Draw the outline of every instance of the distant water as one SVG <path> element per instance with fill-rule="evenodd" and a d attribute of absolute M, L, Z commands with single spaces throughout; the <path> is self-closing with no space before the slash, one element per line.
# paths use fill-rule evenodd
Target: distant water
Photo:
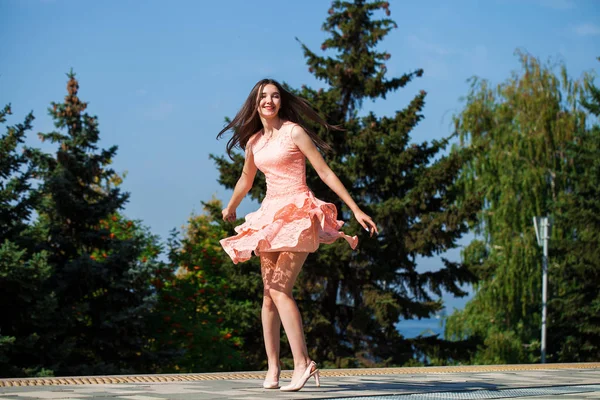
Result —
<path fill-rule="evenodd" d="M 442 323 L 442 319 L 432 318 L 430 319 L 426 319 L 402 320 L 396 325 L 396 329 L 406 338 L 413 338 L 420 335 L 427 336 L 438 334 L 443 338 L 443 332 L 444 328 Z"/>

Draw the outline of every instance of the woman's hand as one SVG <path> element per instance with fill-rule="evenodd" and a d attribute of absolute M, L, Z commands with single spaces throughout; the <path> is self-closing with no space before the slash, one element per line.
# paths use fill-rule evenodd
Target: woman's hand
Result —
<path fill-rule="evenodd" d="M 376 225 L 369 216 L 359 209 L 358 211 L 354 212 L 354 215 L 356 219 L 366 231 L 370 232 L 371 237 L 374 232 L 378 234 L 378 230 Z"/>
<path fill-rule="evenodd" d="M 222 210 L 223 220 L 228 222 L 232 222 L 236 220 L 237 218 L 235 209 L 231 209 L 228 207 Z"/>

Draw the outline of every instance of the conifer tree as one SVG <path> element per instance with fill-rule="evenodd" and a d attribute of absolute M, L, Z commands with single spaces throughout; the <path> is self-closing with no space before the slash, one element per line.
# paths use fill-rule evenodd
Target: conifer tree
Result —
<path fill-rule="evenodd" d="M 404 339 L 395 328 L 401 319 L 427 318 L 442 310 L 441 293 L 445 290 L 457 296 L 466 295 L 459 287 L 473 277 L 461 264 L 445 261 L 438 271 L 419 273 L 416 257 L 432 257 L 456 246 L 456 242 L 468 229 L 467 223 L 479 205 L 478 199 L 468 198 L 457 205 L 454 182 L 467 151 L 446 157 L 441 155 L 450 138 L 419 143 L 411 142 L 410 133 L 423 117 L 426 93 L 418 90 L 408 105 L 391 116 L 360 115 L 363 100 L 384 99 L 396 90 L 407 89 L 412 80 L 423 75 L 421 68 L 389 80 L 386 75 L 386 63 L 391 54 L 379 50 L 379 43 L 396 25 L 390 18 L 375 18 L 374 14 L 382 11 L 389 17 L 389 2 L 357 0 L 352 2 L 334 1 L 322 29 L 330 34 L 320 48 L 333 56 L 319 55 L 302 44 L 309 69 L 326 86 L 317 90 L 305 86 L 293 92 L 309 100 L 330 123 L 342 125 L 344 131 L 325 131 L 316 126 L 306 125 L 333 147 L 324 157 L 360 206 L 379 225 L 381 234 L 376 238 L 370 238 L 351 217 L 351 213 L 309 166 L 307 173 L 307 182 L 317 197 L 335 204 L 349 225 L 343 230 L 359 236 L 359 249 L 353 252 L 342 242 L 322 247 L 306 261 L 295 294 L 304 322 L 310 356 L 324 365 L 343 367 L 403 364 L 413 359 L 416 342 Z M 237 153 L 232 163 L 222 157 L 214 157 L 220 171 L 220 183 L 233 189 L 242 167 L 243 156 Z M 266 190 L 260 176 L 251 193 L 252 198 L 261 200 Z"/>
<path fill-rule="evenodd" d="M 22 123 L 7 127 L 6 131 L 0 138 L 0 302 L 3 306 L 2 315 L 0 319 L 0 376 L 7 377 L 35 375 L 43 375 L 49 373 L 39 362 L 38 347 L 40 337 L 53 323 L 51 316 L 55 306 L 55 300 L 52 293 L 44 290 L 45 284 L 52 273 L 44 252 L 38 252 L 35 244 L 37 239 L 30 226 L 32 213 L 38 201 L 38 193 L 33 184 L 33 180 L 38 172 L 37 158 L 40 152 L 24 146 L 25 135 L 31 130 L 34 117 L 30 112 Z M 0 123 L 6 122 L 6 117 L 12 113 L 9 105 L 0 111 Z"/>
<path fill-rule="evenodd" d="M 42 187 L 43 201 L 39 208 L 38 224 L 44 235 L 48 260 L 54 271 L 48 285 L 56 292 L 58 310 L 54 317 L 56 324 L 54 331 L 46 333 L 46 344 L 40 351 L 40 358 L 57 374 L 92 374 L 148 371 L 156 357 L 150 352 L 147 317 L 155 301 L 149 283 L 157 264 L 156 259 L 159 249 L 156 238 L 131 221 L 126 221 L 119 213 L 129 197 L 114 183 L 115 173 L 109 166 L 117 151 L 116 146 L 106 149 L 98 149 L 99 133 L 98 118 L 85 113 L 88 104 L 78 98 L 79 85 L 72 71 L 68 75 L 67 94 L 63 103 L 53 103 L 49 111 L 59 131 L 39 134 L 40 138 L 59 145 L 55 157 L 46 156 Z"/>
<path fill-rule="evenodd" d="M 26 228 L 37 199 L 36 193 L 32 187 L 32 179 L 34 178 L 36 166 L 33 155 L 34 151 L 28 148 L 22 148 L 26 133 L 32 129 L 33 114 L 29 113 L 22 124 L 8 127 L 0 139 L 0 238 L 4 241 L 5 239 L 16 240 Z M 7 105 L 0 112 L 0 123 L 5 123 L 7 116 L 11 114 L 11 106 Z"/>

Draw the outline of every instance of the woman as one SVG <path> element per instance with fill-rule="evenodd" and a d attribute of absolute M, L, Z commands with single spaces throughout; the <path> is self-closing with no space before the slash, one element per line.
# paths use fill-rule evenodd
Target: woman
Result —
<path fill-rule="evenodd" d="M 258 168 L 266 175 L 267 193 L 258 211 L 246 215 L 245 223 L 234 228 L 238 235 L 221 240 L 221 244 L 234 263 L 249 260 L 253 252 L 260 257 L 264 289 L 262 312 L 263 333 L 268 361 L 268 371 L 263 387 L 271 389 L 279 388 L 280 367 L 279 362 L 280 328 L 282 322 L 290 344 L 294 361 L 294 371 L 290 385 L 280 387 L 282 391 L 299 391 L 312 376 L 319 387 L 319 373 L 315 363 L 309 358 L 303 332 L 301 316 L 292 295 L 293 285 L 309 253 L 316 251 L 320 243 L 331 243 L 340 238 L 346 239 L 352 248 L 356 247 L 358 240 L 339 231 L 344 222 L 337 220 L 337 211 L 334 205 L 317 199 L 306 185 L 305 158 L 309 160 L 321 179 L 346 203 L 359 223 L 372 235 L 379 232 L 374 222 L 358 207 L 340 181 L 327 165 L 317 147 L 326 150 L 331 148 L 316 135 L 303 127 L 302 116 L 320 124 L 328 129 L 339 129 L 325 122 L 312 108 L 308 102 L 288 92 L 276 81 L 264 78 L 255 85 L 238 114 L 216 137 L 220 137 L 231 128 L 235 130 L 227 145 L 228 154 L 238 144 L 246 153 L 243 170 L 228 204 L 222 212 L 224 221 L 236 220 L 236 208 L 251 188 Z"/>

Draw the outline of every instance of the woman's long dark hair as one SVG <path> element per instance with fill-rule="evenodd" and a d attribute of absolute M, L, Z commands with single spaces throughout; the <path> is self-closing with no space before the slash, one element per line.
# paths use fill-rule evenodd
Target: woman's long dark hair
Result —
<path fill-rule="evenodd" d="M 281 97 L 281 106 L 278 114 L 281 119 L 296 123 L 303 127 L 307 133 L 321 150 L 327 151 L 332 148 L 313 132 L 307 129 L 302 117 L 305 117 L 322 126 L 327 129 L 342 130 L 340 127 L 328 124 L 313 108 L 308 101 L 291 93 L 286 90 L 276 81 L 272 79 L 263 79 L 256 83 L 242 107 L 231 121 L 217 134 L 217 139 L 221 138 L 228 130 L 233 129 L 234 133 L 227 143 L 226 149 L 230 158 L 232 158 L 232 151 L 235 145 L 245 149 L 247 143 L 251 136 L 258 132 L 263 128 L 262 123 L 258 114 L 259 94 L 266 85 L 271 84 L 277 87 Z"/>

